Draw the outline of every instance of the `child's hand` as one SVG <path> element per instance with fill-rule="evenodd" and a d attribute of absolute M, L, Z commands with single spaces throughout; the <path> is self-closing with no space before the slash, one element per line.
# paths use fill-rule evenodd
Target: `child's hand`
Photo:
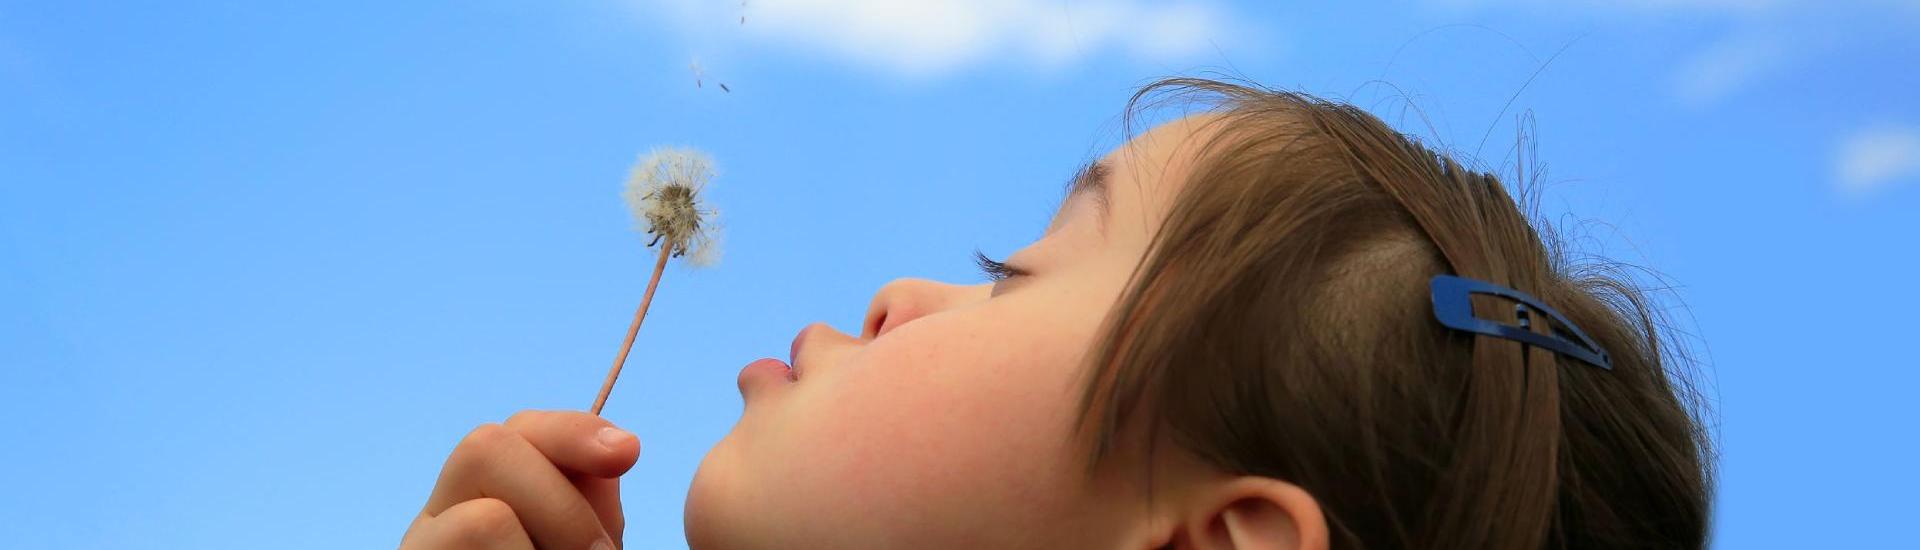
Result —
<path fill-rule="evenodd" d="M 637 438 L 597 416 L 579 412 L 522 411 L 503 424 L 484 424 L 468 434 L 451 453 L 425 506 L 401 541 L 402 550 L 428 550 L 448 548 L 610 550 L 616 548 L 624 527 L 617 479 L 636 462 L 640 448 Z"/>

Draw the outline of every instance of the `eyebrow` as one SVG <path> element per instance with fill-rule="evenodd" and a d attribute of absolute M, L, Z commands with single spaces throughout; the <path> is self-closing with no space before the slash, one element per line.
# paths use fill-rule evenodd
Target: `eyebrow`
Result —
<path fill-rule="evenodd" d="M 1109 207 L 1108 166 L 1102 161 L 1094 161 L 1086 164 L 1080 168 L 1069 182 L 1066 189 L 1067 193 L 1063 203 L 1083 194 L 1089 194 L 1099 206 L 1099 218 L 1101 226 L 1104 232 L 1105 221 Z"/>

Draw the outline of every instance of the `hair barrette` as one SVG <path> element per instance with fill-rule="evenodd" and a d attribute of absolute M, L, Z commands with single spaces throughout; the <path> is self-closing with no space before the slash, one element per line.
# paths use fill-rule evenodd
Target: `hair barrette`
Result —
<path fill-rule="evenodd" d="M 1475 279 L 1442 274 L 1431 279 L 1431 297 L 1435 316 L 1443 325 L 1452 329 L 1504 339 L 1542 348 L 1609 370 L 1612 366 L 1609 354 L 1577 327 L 1557 311 L 1529 295 L 1514 289 Z M 1471 299 L 1474 294 L 1496 296 L 1514 301 L 1517 324 L 1509 324 L 1474 316 Z M 1531 331 L 1533 322 L 1548 322 L 1548 330 L 1543 333 Z M 1545 318 L 1535 318 L 1536 312 Z"/>

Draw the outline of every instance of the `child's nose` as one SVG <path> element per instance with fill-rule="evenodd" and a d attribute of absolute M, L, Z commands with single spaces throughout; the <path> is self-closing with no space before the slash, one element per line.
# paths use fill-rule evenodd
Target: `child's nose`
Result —
<path fill-rule="evenodd" d="M 861 339 L 873 339 L 893 329 L 924 316 L 942 311 L 974 300 L 976 295 L 984 298 L 985 292 L 969 292 L 977 289 L 973 286 L 954 285 L 922 279 L 905 278 L 895 280 L 883 286 L 870 303 L 863 325 Z"/>

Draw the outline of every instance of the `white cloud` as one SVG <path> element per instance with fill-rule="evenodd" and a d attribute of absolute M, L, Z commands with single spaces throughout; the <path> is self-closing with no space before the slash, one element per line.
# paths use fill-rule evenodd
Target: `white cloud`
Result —
<path fill-rule="evenodd" d="M 1850 193 L 1864 193 L 1895 183 L 1920 179 L 1920 131 L 1913 128 L 1882 127 L 1863 130 L 1851 135 L 1841 141 L 1835 163 L 1835 175 L 1842 189 Z"/>
<path fill-rule="evenodd" d="M 1058 67 L 1110 50 L 1143 61 L 1170 61 L 1206 52 L 1226 36 L 1229 19 L 1214 2 L 1128 0 L 751 0 L 741 3 L 725 1 L 658 0 L 651 3 L 680 20 L 678 27 L 692 35 L 705 32 L 735 34 L 758 45 L 822 54 L 900 74 L 919 76 L 936 75 L 987 63 L 1005 63 L 1035 67 Z M 697 43 L 713 43 L 712 37 L 690 36 Z"/>
<path fill-rule="evenodd" d="M 1696 105 L 1712 103 L 1786 68 L 1791 62 L 1791 54 L 1780 40 L 1773 38 L 1763 38 L 1761 34 L 1752 33 L 1721 40 L 1701 51 L 1692 54 L 1677 67 L 1673 74 L 1674 93 L 1680 100 Z"/>
<path fill-rule="evenodd" d="M 1817 58 L 1852 48 L 1873 36 L 1907 36 L 1920 26 L 1920 0 L 1850 0 L 1845 2 L 1805 0 L 1426 0 L 1432 5 L 1451 8 L 1488 10 L 1518 8 L 1577 17 L 1605 16 L 1652 20 L 1686 20 L 1709 22 L 1728 31 L 1702 49 L 1681 54 L 1671 73 L 1672 94 L 1682 102 L 1703 106 L 1803 68 Z"/>
<path fill-rule="evenodd" d="M 1455 8 L 1472 8 L 1524 6 L 1548 9 L 1564 9 L 1570 7 L 1615 12 L 1667 13 L 1678 12 L 1698 12 L 1717 13 L 1759 11 L 1771 9 L 1784 4 L 1792 3 L 1793 0 L 1429 0 L 1432 4 Z"/>

